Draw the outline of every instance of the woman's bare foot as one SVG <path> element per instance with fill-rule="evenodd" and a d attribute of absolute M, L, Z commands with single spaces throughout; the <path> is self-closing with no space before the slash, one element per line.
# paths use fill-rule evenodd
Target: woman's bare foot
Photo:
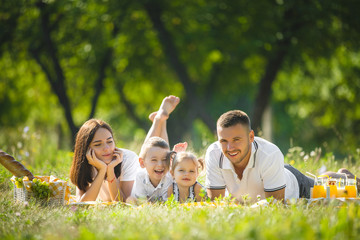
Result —
<path fill-rule="evenodd" d="M 165 97 L 163 100 L 161 105 L 154 118 L 154 119 L 156 118 L 160 120 L 166 120 L 168 119 L 170 114 L 176 107 L 180 101 L 180 98 L 172 95 L 171 96 Z M 153 115 L 151 114 L 150 114 L 149 118 Z"/>

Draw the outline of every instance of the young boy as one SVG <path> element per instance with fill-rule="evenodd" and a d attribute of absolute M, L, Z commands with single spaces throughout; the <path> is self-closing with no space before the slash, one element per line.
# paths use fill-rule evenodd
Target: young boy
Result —
<path fill-rule="evenodd" d="M 140 153 L 139 158 L 140 165 L 143 169 L 139 171 L 136 177 L 131 196 L 127 201 L 131 203 L 142 198 L 152 202 L 155 201 L 165 201 L 167 198 L 167 189 L 172 183 L 172 178 L 169 173 L 170 157 L 170 148 L 168 142 L 168 137 L 166 127 L 166 122 L 170 114 L 176 107 L 180 100 L 178 97 L 173 96 L 169 96 L 164 98 L 158 112 L 152 113 L 149 117 L 153 122 L 153 123 L 148 133 Z"/>
<path fill-rule="evenodd" d="M 137 199 L 145 199 L 151 202 L 160 201 L 165 201 L 167 198 L 167 191 L 168 187 L 172 184 L 172 178 L 169 172 L 169 166 L 170 162 L 169 155 L 170 149 L 168 143 L 160 137 L 152 137 L 146 141 L 143 146 L 139 158 L 140 166 L 143 168 L 137 174 L 131 195 Z"/>

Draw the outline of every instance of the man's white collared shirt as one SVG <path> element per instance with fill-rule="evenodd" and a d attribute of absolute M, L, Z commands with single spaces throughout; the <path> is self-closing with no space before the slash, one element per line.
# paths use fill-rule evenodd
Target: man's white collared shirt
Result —
<path fill-rule="evenodd" d="M 299 187 L 296 178 L 291 172 L 284 168 L 284 158 L 279 148 L 275 145 L 259 137 L 256 137 L 251 147 L 251 155 L 248 163 L 243 173 L 242 180 L 239 179 L 231 162 L 222 152 L 221 146 L 218 141 L 210 145 L 207 150 L 205 158 L 206 168 L 206 178 L 205 187 L 211 189 L 227 189 L 230 194 L 241 202 L 245 201 L 256 202 L 259 195 L 261 199 L 265 199 L 265 192 L 273 192 L 285 188 L 285 199 L 294 198 L 299 198 Z"/>

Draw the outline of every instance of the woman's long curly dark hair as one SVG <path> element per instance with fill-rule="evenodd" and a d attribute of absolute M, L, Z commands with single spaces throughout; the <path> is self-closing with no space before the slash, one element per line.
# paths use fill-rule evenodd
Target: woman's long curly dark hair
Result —
<path fill-rule="evenodd" d="M 90 119 L 84 123 L 80 129 L 77 134 L 75 143 L 73 160 L 70 172 L 70 179 L 73 184 L 77 186 L 80 190 L 85 191 L 88 186 L 93 182 L 93 175 L 94 167 L 87 162 L 86 154 L 90 144 L 92 141 L 96 132 L 100 128 L 104 128 L 108 130 L 113 137 L 113 133 L 111 127 L 105 122 L 101 120 L 95 119 Z M 118 179 L 121 173 L 121 163 L 114 168 L 115 175 Z"/>

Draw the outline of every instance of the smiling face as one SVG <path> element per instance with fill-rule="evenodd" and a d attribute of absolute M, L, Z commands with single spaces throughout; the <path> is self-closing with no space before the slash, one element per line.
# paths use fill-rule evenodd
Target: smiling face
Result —
<path fill-rule="evenodd" d="M 251 152 L 251 144 L 254 140 L 254 132 L 247 127 L 241 124 L 237 124 L 229 127 L 222 127 L 218 126 L 217 131 L 218 139 L 221 145 L 222 151 L 227 158 L 233 163 L 235 167 L 240 165 L 246 166 L 250 158 Z"/>
<path fill-rule="evenodd" d="M 89 147 L 94 150 L 96 157 L 100 160 L 101 160 L 107 164 L 109 164 L 113 159 L 113 155 L 115 148 L 115 144 L 111 132 L 105 128 L 100 127 L 96 132 L 93 139 L 90 144 Z"/>
<path fill-rule="evenodd" d="M 171 173 L 174 178 L 175 182 L 180 186 L 185 187 L 189 187 L 195 184 L 196 180 L 198 176 L 198 167 L 194 161 L 194 160 L 189 158 L 185 158 L 178 162 L 175 168 Z"/>
<path fill-rule="evenodd" d="M 169 149 L 158 147 L 150 147 L 146 153 L 145 158 L 145 159 L 140 158 L 140 166 L 146 169 L 149 175 L 150 180 L 154 187 L 155 187 L 160 183 L 161 179 L 165 176 L 169 169 L 169 167 L 167 163 L 167 155 L 169 151 Z"/>

